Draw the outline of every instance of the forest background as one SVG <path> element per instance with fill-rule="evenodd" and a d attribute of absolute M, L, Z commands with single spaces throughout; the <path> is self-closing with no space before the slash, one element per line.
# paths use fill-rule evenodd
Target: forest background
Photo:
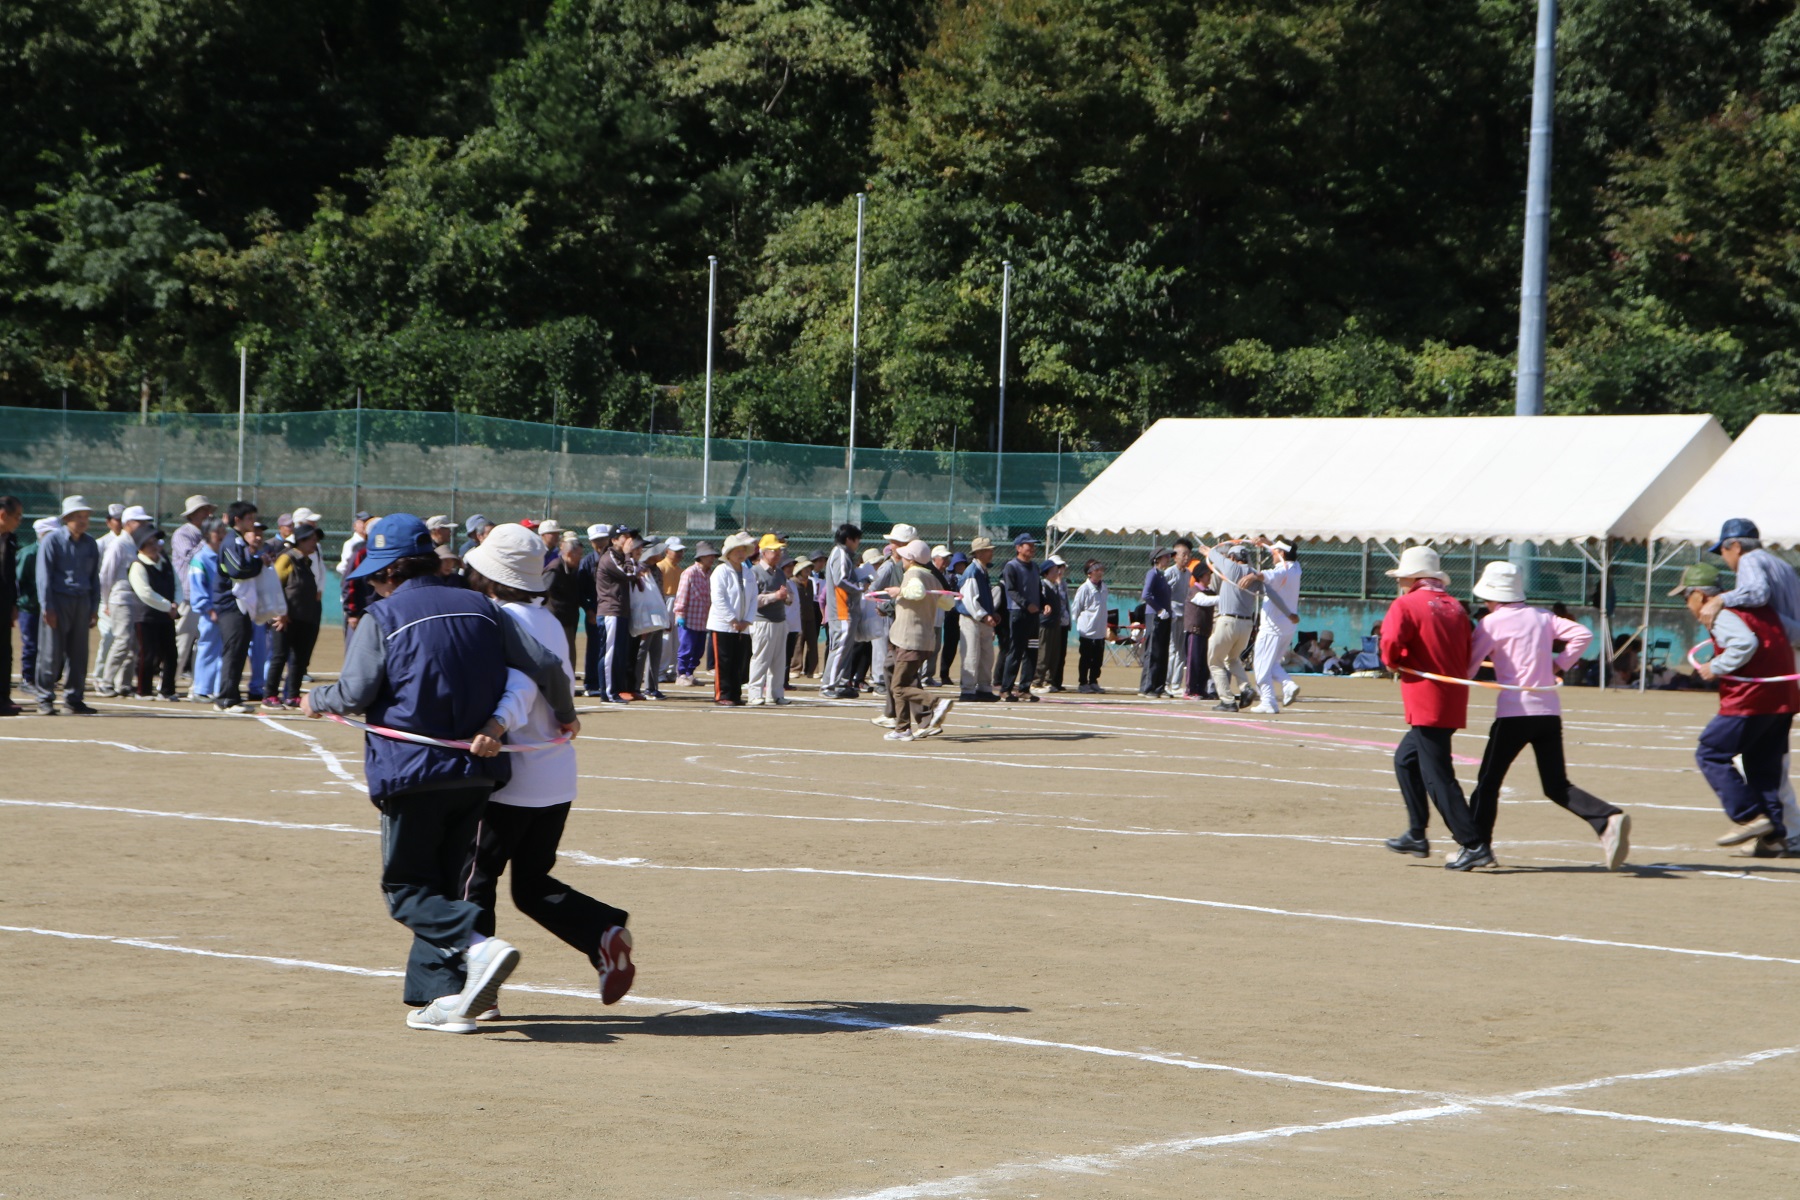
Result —
<path fill-rule="evenodd" d="M 845 438 L 856 192 L 867 192 L 859 444 L 989 449 L 994 435 L 1001 265 L 1014 263 L 1007 449 L 1121 448 L 1159 416 L 1510 412 L 1535 3 L 1525 0 L 13 0 L 0 9 L 0 90 L 11 131 L 0 143 L 0 405 L 199 411 L 235 410 L 239 345 L 249 346 L 253 402 L 263 411 L 369 406 L 445 410 L 626 430 L 699 431 L 709 255 L 720 259 L 715 432 L 770 440 L 827 443 Z M 1547 405 L 1550 412 L 1715 412 L 1731 429 L 1800 401 L 1800 18 L 1793 0 L 1567 0 L 1560 33 Z"/>

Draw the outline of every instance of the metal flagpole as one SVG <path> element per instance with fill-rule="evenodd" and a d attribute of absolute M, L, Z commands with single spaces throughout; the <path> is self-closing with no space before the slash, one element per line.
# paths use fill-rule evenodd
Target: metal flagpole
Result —
<path fill-rule="evenodd" d="M 712 403 L 716 297 L 716 256 L 709 256 L 709 296 L 708 301 L 703 448 L 702 502 L 708 502 L 710 498 L 710 445 L 712 429 Z"/>
<path fill-rule="evenodd" d="M 236 499 L 241 500 L 243 496 L 247 385 L 247 346 L 240 346 L 240 395 L 237 456 L 237 472 Z"/>
<path fill-rule="evenodd" d="M 854 485 L 857 396 L 859 377 L 860 300 L 862 275 L 864 217 L 866 195 L 860 192 L 856 194 L 857 206 L 857 220 L 853 296 L 852 347 L 852 372 L 850 390 L 849 430 L 846 461 L 846 521 L 852 520 L 851 511 L 854 507 Z"/>
<path fill-rule="evenodd" d="M 353 529 L 354 513 L 361 511 L 360 500 L 360 475 L 362 452 L 362 390 L 360 386 L 356 389 L 355 412 L 355 445 L 354 450 L 351 507 Z"/>
<path fill-rule="evenodd" d="M 996 441 L 995 480 L 995 493 L 994 502 L 996 509 L 1001 505 L 1007 366 L 1007 348 L 1011 267 L 1008 261 L 1003 263 L 1003 289 L 1000 336 L 999 381 L 999 408 Z"/>
<path fill-rule="evenodd" d="M 1528 175 L 1515 405 L 1516 415 L 1539 415 L 1543 413 L 1547 259 L 1550 224 L 1550 190 L 1554 101 L 1557 0 L 1539 0 L 1534 84 L 1530 123 Z"/>

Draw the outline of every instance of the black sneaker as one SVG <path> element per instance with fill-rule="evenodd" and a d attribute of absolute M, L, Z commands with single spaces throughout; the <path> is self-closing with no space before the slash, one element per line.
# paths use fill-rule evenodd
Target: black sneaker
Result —
<path fill-rule="evenodd" d="M 1498 865 L 1490 847 L 1485 844 L 1465 848 L 1457 857 L 1445 864 L 1447 870 L 1464 872 L 1483 866 L 1490 867 Z"/>
<path fill-rule="evenodd" d="M 57 715 L 57 710 L 54 702 L 47 700 L 41 700 L 37 702 L 36 710 L 39 716 L 52 716 Z"/>
<path fill-rule="evenodd" d="M 1409 832 L 1397 837 L 1386 839 L 1384 845 L 1393 852 L 1412 855 L 1416 857 L 1427 858 L 1431 855 L 1429 843 L 1424 837 L 1416 837 Z"/>
<path fill-rule="evenodd" d="M 66 705 L 68 712 L 79 715 L 93 715 L 97 713 L 96 709 L 79 700 L 67 700 Z"/>
<path fill-rule="evenodd" d="M 1237 703 L 1230 701 L 1222 701 L 1212 706 L 1214 711 L 1233 713 L 1239 711 L 1239 707 Z"/>

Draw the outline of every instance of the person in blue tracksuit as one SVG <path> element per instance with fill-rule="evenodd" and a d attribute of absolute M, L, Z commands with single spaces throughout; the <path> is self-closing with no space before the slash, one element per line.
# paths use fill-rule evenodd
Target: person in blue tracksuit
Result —
<path fill-rule="evenodd" d="M 427 525 L 413 514 L 385 516 L 371 527 L 365 558 L 351 573 L 369 579 L 376 596 L 350 640 L 338 682 L 310 691 L 301 702 L 303 716 L 364 713 L 371 724 L 444 740 L 469 741 L 484 729 L 504 699 L 509 666 L 531 677 L 565 733 L 578 731 L 570 680 L 560 657 L 523 632 L 487 597 L 444 579 Z M 443 1032 L 474 1033 L 474 1017 L 494 1006 L 502 983 L 518 961 L 518 951 L 500 938 L 481 938 L 475 929 L 483 908 L 465 895 L 481 817 L 491 793 L 510 779 L 509 756 L 478 757 L 467 751 L 371 734 L 365 736 L 364 768 L 371 800 L 381 812 L 382 887 L 390 914 L 414 933 L 403 989 L 409 1027 Z"/>
<path fill-rule="evenodd" d="M 190 695 L 187 699 L 198 702 L 213 702 L 219 694 L 223 656 L 223 640 L 217 618 L 218 597 L 223 594 L 229 598 L 231 591 L 220 570 L 219 549 L 226 532 L 223 522 L 210 518 L 203 524 L 201 548 L 194 553 L 188 564 L 187 583 L 188 603 L 198 619 Z"/>

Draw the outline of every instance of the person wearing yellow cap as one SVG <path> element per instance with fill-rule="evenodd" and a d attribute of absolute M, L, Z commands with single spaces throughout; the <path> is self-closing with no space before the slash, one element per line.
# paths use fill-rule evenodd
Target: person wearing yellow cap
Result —
<path fill-rule="evenodd" d="M 744 692 L 745 706 L 786 705 L 790 703 L 785 696 L 785 665 L 787 654 L 787 607 L 792 591 L 780 567 L 786 543 L 773 533 L 762 535 L 757 544 L 757 558 L 751 570 L 755 597 L 755 614 L 751 627 L 751 650 L 749 674 Z"/>

